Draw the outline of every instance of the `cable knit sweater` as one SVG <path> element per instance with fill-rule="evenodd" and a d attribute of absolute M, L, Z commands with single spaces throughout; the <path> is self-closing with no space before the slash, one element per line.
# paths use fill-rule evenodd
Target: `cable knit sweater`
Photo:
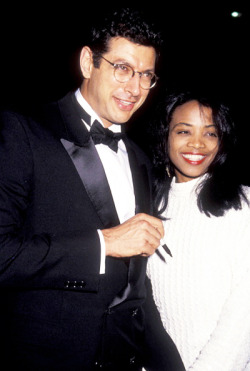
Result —
<path fill-rule="evenodd" d="M 173 257 L 168 256 L 161 247 L 160 250 L 167 262 L 163 262 L 155 253 L 149 260 L 147 273 L 152 282 L 154 297 L 165 328 L 176 344 L 187 370 L 198 371 L 235 371 L 250 370 L 250 209 L 244 201 L 242 210 L 231 209 L 222 217 L 208 217 L 198 209 L 195 189 L 201 179 L 197 179 L 182 183 L 176 183 L 173 179 L 169 196 L 169 201 L 165 216 L 169 219 L 165 222 L 165 241 L 172 253 Z M 250 188 L 246 188 L 247 195 L 250 200 Z"/>

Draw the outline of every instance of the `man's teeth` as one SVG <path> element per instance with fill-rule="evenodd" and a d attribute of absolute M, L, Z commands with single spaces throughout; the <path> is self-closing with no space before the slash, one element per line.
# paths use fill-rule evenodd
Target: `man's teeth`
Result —
<path fill-rule="evenodd" d="M 183 157 L 192 161 L 200 161 L 205 158 L 205 155 L 189 154 L 183 154 Z"/>
<path fill-rule="evenodd" d="M 120 100 L 121 103 L 125 105 L 130 105 L 133 103 L 131 102 Z"/>

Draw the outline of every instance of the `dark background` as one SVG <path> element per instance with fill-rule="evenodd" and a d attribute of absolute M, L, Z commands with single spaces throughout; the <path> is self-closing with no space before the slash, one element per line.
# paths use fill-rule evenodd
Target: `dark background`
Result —
<path fill-rule="evenodd" d="M 238 154 L 238 163 L 244 176 L 245 181 L 249 183 L 249 138 L 250 132 L 248 83 L 249 85 L 249 12 L 247 8 L 247 1 L 231 1 L 224 5 L 214 1 L 201 1 L 197 3 L 190 1 L 177 2 L 152 1 L 150 3 L 128 2 L 121 4 L 129 6 L 135 5 L 151 15 L 163 33 L 165 41 L 160 82 L 148 101 L 147 109 L 140 112 L 141 118 L 131 131 L 131 135 L 139 142 L 144 138 L 137 136 L 145 117 L 154 110 L 155 103 L 165 90 L 199 88 L 213 92 L 231 107 L 233 117 L 239 132 L 240 143 Z M 50 3 L 40 2 L 29 3 L 29 5 L 11 3 L 1 7 L 0 35 L 1 39 L 0 90 L 1 97 L 0 106 L 24 111 L 38 103 L 43 103 L 60 98 L 69 90 L 75 89 L 80 83 L 81 79 L 78 60 L 81 47 L 85 44 L 86 31 L 92 23 L 93 17 L 98 18 L 107 10 L 113 9 L 118 2 L 76 2 L 58 3 L 51 1 Z M 241 12 L 241 17 L 233 18 L 230 13 L 235 10 Z"/>

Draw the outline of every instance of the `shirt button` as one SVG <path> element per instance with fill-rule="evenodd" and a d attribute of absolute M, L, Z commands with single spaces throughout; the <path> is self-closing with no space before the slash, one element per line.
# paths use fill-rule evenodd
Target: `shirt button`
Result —
<path fill-rule="evenodd" d="M 113 312 L 115 311 L 110 308 L 109 308 L 106 310 L 106 314 L 109 315 L 115 313 Z"/>
<path fill-rule="evenodd" d="M 135 317 L 138 313 L 138 309 L 137 307 L 134 311 L 133 309 L 132 316 L 133 317 Z"/>
<path fill-rule="evenodd" d="M 99 368 L 99 369 L 103 368 L 103 365 L 100 363 L 96 361 L 95 364 L 95 368 Z"/>
<path fill-rule="evenodd" d="M 135 361 L 136 357 L 134 356 L 132 357 L 131 357 L 129 361 L 130 363 L 130 365 L 134 365 L 135 363 Z"/>

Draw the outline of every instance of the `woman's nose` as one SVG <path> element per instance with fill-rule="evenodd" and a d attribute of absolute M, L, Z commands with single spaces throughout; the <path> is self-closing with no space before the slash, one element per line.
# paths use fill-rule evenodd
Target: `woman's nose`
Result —
<path fill-rule="evenodd" d="M 192 136 L 189 141 L 188 146 L 198 149 L 199 148 L 204 148 L 205 146 L 205 145 L 204 141 L 202 137 L 198 135 L 194 136 Z"/>

